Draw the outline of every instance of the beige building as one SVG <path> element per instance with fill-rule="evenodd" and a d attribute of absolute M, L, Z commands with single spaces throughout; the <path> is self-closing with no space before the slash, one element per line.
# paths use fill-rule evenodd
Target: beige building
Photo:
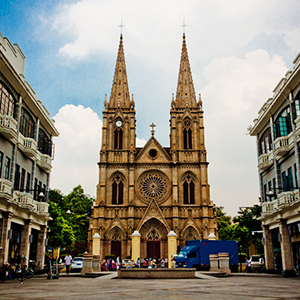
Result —
<path fill-rule="evenodd" d="M 162 147 L 155 137 L 155 126 L 152 122 L 151 136 L 143 148 L 136 147 L 136 118 L 135 103 L 129 92 L 123 45 L 123 39 L 121 35 L 111 94 L 109 102 L 105 97 L 103 116 L 102 141 L 99 166 L 99 183 L 97 187 L 97 197 L 92 209 L 89 228 L 89 251 L 92 252 L 92 236 L 97 232 L 101 237 L 101 243 L 100 252 L 102 257 L 108 254 L 120 255 L 122 259 L 131 254 L 131 234 L 136 230 L 141 236 L 141 257 L 167 257 L 168 252 L 167 241 L 167 235 L 172 230 L 176 233 L 178 244 L 184 246 L 186 240 L 195 239 L 207 239 L 210 233 L 217 235 L 217 226 L 214 214 L 214 206 L 210 199 L 210 187 L 208 183 L 207 173 L 208 165 L 205 146 L 202 103 L 200 95 L 198 102 L 195 93 L 186 44 L 186 39 L 184 33 L 176 96 L 172 98 L 170 113 L 170 147 Z"/>
<path fill-rule="evenodd" d="M 262 210 L 262 221 L 266 267 L 267 271 L 272 272 L 275 268 L 286 276 L 294 274 L 293 268 L 295 267 L 300 256 L 300 207 L 299 192 L 300 166 L 299 153 L 300 131 L 300 53 L 294 61 L 294 66 L 292 70 L 288 71 L 275 88 L 273 97 L 267 100 L 263 105 L 259 112 L 259 116 L 254 120 L 254 124 L 250 130 L 250 134 L 257 137 L 258 166 L 260 183 Z"/>
<path fill-rule="evenodd" d="M 49 116 L 48 112 L 24 77 L 25 57 L 18 45 L 12 45 L 7 38 L 0 35 L 0 219 L 0 266 L 5 262 L 10 262 L 25 255 L 28 264 L 28 259 L 44 262 L 45 244 L 47 225 L 49 218 L 47 199 L 53 153 L 52 136 L 58 136 L 58 132 Z"/>

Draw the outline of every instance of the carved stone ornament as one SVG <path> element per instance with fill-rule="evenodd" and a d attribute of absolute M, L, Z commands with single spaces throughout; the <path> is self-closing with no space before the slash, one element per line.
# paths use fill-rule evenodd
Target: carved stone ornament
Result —
<path fill-rule="evenodd" d="M 156 170 L 151 170 L 153 171 L 148 171 L 141 174 L 138 179 L 136 185 L 136 192 L 139 198 L 145 203 L 149 203 L 153 199 L 155 199 L 157 203 L 161 203 L 165 201 L 169 197 L 171 190 L 170 182 L 167 176 L 163 172 Z"/>

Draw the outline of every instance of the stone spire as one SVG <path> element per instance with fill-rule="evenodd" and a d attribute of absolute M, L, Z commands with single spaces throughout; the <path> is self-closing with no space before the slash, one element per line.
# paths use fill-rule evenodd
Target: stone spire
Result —
<path fill-rule="evenodd" d="M 176 108 L 183 108 L 187 106 L 190 107 L 196 107 L 196 98 L 195 93 L 192 76 L 187 49 L 185 38 L 185 32 L 183 35 L 183 41 L 182 46 L 180 66 L 179 70 L 178 81 L 176 96 Z"/>
<path fill-rule="evenodd" d="M 121 108 L 130 108 L 130 100 L 128 84 L 126 68 L 124 51 L 123 44 L 123 37 L 121 33 L 120 37 L 120 41 L 115 71 L 113 82 L 110 99 L 109 104 L 109 108 L 118 108 L 118 103 Z"/>

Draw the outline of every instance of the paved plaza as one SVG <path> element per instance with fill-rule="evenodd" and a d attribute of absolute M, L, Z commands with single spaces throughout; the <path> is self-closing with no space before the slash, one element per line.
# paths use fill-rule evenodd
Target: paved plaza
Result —
<path fill-rule="evenodd" d="M 294 278 L 283 278 L 280 276 L 270 276 L 262 274 L 258 274 L 254 276 L 243 276 L 244 274 L 219 279 L 204 275 L 197 279 L 161 280 L 125 280 L 114 278 L 116 274 L 112 274 L 96 278 L 82 278 L 78 276 L 63 276 L 58 280 L 48 280 L 44 277 L 38 277 L 27 280 L 22 284 L 15 280 L 3 282 L 0 286 L 0 298 L 5 299 L 113 299 L 180 299 L 274 299 L 300 299 L 300 277 Z"/>

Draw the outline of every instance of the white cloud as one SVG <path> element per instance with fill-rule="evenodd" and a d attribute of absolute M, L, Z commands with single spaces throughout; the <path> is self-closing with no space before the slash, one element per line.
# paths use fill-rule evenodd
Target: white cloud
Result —
<path fill-rule="evenodd" d="M 298 53 L 300 50 L 300 30 L 299 28 L 295 28 L 287 32 L 284 38 L 285 41 L 287 45 L 291 47 L 294 51 Z"/>
<path fill-rule="evenodd" d="M 202 97 L 204 105 L 206 136 L 209 165 L 209 182 L 211 186 L 211 197 L 216 205 L 224 206 L 227 213 L 235 216 L 238 206 L 248 206 L 258 202 L 259 192 L 256 152 L 256 139 L 245 134 L 247 126 L 251 124 L 261 106 L 272 94 L 273 89 L 287 70 L 282 59 L 277 56 L 270 57 L 266 51 L 258 50 L 246 54 L 244 59 L 233 57 L 226 57 L 214 60 L 204 69 L 203 78 L 209 82 L 202 92 Z"/>
<path fill-rule="evenodd" d="M 64 194 L 68 194 L 76 186 L 80 184 L 84 188 L 85 192 L 92 196 L 96 196 L 95 189 L 97 182 L 98 171 L 97 164 L 99 160 L 99 153 L 101 142 L 101 132 L 102 122 L 99 118 L 96 113 L 89 108 L 85 108 L 81 105 L 77 106 L 71 105 L 66 105 L 62 107 L 54 118 L 56 127 L 60 133 L 60 136 L 54 140 L 55 146 L 55 157 L 53 163 L 53 170 L 51 176 L 51 188 L 60 189 Z"/>

